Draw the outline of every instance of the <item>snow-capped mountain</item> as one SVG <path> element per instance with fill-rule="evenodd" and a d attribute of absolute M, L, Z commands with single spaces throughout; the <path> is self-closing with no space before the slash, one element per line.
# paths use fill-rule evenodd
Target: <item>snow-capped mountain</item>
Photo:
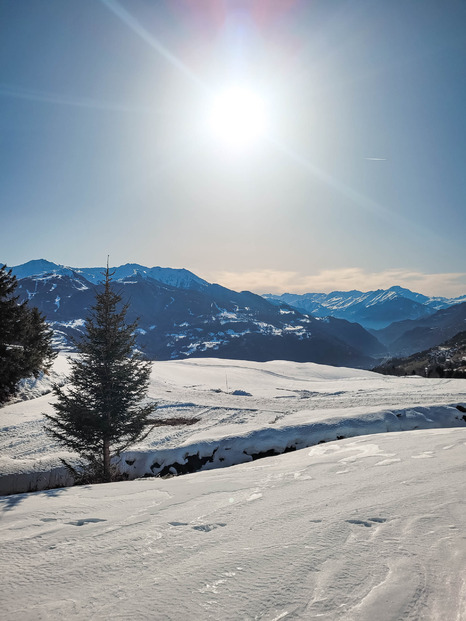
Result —
<path fill-rule="evenodd" d="M 321 319 L 308 316 L 286 305 L 272 304 L 262 297 L 249 292 L 238 293 L 215 284 L 209 284 L 186 270 L 174 270 L 166 268 L 151 268 L 132 264 L 115 268 L 114 281 L 124 300 L 129 302 L 128 321 L 139 318 L 138 341 L 149 358 L 156 359 L 170 359 L 206 356 L 255 360 L 285 359 L 351 366 L 373 366 L 378 358 L 385 354 L 385 348 L 375 338 L 359 325 L 335 318 Z M 100 284 L 95 284 L 103 268 L 71 268 L 39 261 L 12 268 L 14 273 L 20 275 L 17 290 L 21 300 L 28 300 L 45 314 L 62 346 L 68 346 L 71 336 L 79 336 Z"/>
<path fill-rule="evenodd" d="M 180 288 L 187 289 L 198 289 L 210 284 L 186 269 L 179 269 L 156 267 L 149 268 L 137 264 L 129 263 L 112 269 L 114 281 L 138 275 L 144 278 L 152 278 L 169 285 Z M 75 268 L 57 264 L 43 259 L 32 260 L 24 264 L 12 267 L 12 273 L 19 279 L 33 276 L 66 274 L 78 277 L 83 277 L 92 284 L 97 284 L 102 281 L 105 267 Z"/>
<path fill-rule="evenodd" d="M 439 310 L 465 301 L 465 297 L 450 299 L 439 297 L 428 297 L 399 286 L 394 286 L 386 290 L 380 289 L 375 291 L 363 292 L 356 290 L 346 292 L 340 291 L 335 291 L 328 294 L 321 293 L 291 294 L 287 293 L 280 295 L 267 294 L 263 296 L 274 303 L 285 303 L 301 311 L 317 317 L 331 316 L 356 322 L 368 329 L 382 329 L 394 322 L 409 319 L 413 320 L 427 317 Z"/>

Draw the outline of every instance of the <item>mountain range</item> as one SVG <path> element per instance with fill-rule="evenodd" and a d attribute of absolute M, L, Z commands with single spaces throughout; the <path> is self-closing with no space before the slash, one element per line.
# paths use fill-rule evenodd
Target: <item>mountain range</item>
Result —
<path fill-rule="evenodd" d="M 358 323 L 367 329 L 378 330 L 382 329 L 397 321 L 422 319 L 431 316 L 439 310 L 444 309 L 456 304 L 466 302 L 466 295 L 458 298 L 450 299 L 442 297 L 429 297 L 398 286 L 394 286 L 386 290 L 380 289 L 374 291 L 364 292 L 354 290 L 346 292 L 340 291 L 334 291 L 328 294 L 322 293 L 291 294 L 287 293 L 279 295 L 265 294 L 264 297 L 273 303 L 280 304 L 285 303 L 303 312 L 318 317 L 331 316 Z"/>
<path fill-rule="evenodd" d="M 112 269 L 114 285 L 129 305 L 128 320 L 139 319 L 138 343 L 149 358 L 161 360 L 205 356 L 262 361 L 276 359 L 370 368 L 390 357 L 410 354 L 438 344 L 464 329 L 466 320 L 466 297 L 451 299 L 425 296 L 396 286 L 386 290 L 321 293 L 270 295 L 260 296 L 247 291 L 236 292 L 198 277 L 188 270 L 126 264 Z M 13 267 L 12 271 L 19 281 L 17 291 L 21 300 L 28 300 L 44 314 L 54 330 L 56 345 L 61 348 L 69 348 L 71 341 L 82 333 L 85 319 L 93 303 L 105 270 L 99 267 L 77 268 L 60 265 L 41 259 Z"/>
<path fill-rule="evenodd" d="M 114 285 L 128 305 L 128 321 L 139 320 L 138 343 L 149 358 L 161 360 L 209 356 L 262 361 L 274 359 L 287 359 L 302 362 L 306 361 L 357 367 L 371 367 L 385 352 L 385 347 L 372 335 L 358 324 L 335 318 L 314 318 L 284 304 L 278 305 L 250 292 L 236 292 L 216 284 L 210 284 L 188 271 L 157 267 L 149 268 L 135 264 L 128 264 L 112 269 Z M 71 340 L 82 333 L 85 318 L 94 302 L 96 292 L 102 285 L 98 284 L 103 277 L 104 268 L 75 268 L 58 265 L 42 259 L 13 267 L 12 271 L 18 280 L 17 292 L 22 300 L 28 300 L 42 312 L 54 330 L 57 346 L 64 348 L 70 347 Z"/>

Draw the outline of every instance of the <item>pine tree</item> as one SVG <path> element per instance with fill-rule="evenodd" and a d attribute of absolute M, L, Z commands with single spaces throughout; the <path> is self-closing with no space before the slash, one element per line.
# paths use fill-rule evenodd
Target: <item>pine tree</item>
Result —
<path fill-rule="evenodd" d="M 15 292 L 17 285 L 16 277 L 3 264 L 0 268 L 0 404 L 8 400 L 15 392 L 19 381 L 23 378 L 30 376 L 38 377 L 41 371 L 47 371 L 51 366 L 56 355 L 52 348 L 52 332 L 48 327 L 44 318 L 37 308 L 30 308 L 26 302 L 19 304 Z"/>
<path fill-rule="evenodd" d="M 136 322 L 128 325 L 125 321 L 128 305 L 121 305 L 122 297 L 112 289 L 110 272 L 107 265 L 103 291 L 96 294 L 96 302 L 86 322 L 84 336 L 76 345 L 79 356 L 70 359 L 71 369 L 68 389 L 54 387 L 58 400 L 54 405 L 55 415 L 47 415 L 46 431 L 61 444 L 80 455 L 81 459 L 77 469 L 64 462 L 74 475 L 76 482 L 108 482 L 117 478 L 118 474 L 112 466 L 112 458 L 137 441 L 143 439 L 150 431 L 148 417 L 155 409 L 155 404 L 143 402 L 148 388 L 151 364 L 144 361 L 135 347 L 135 336 Z"/>

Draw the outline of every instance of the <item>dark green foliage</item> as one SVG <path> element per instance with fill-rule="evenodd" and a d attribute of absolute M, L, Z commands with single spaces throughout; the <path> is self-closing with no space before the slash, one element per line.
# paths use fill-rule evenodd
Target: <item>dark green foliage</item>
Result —
<path fill-rule="evenodd" d="M 155 408 L 155 404 L 142 404 L 146 394 L 151 370 L 151 362 L 144 362 L 140 353 L 135 350 L 135 323 L 127 325 L 125 319 L 128 305 L 121 305 L 121 296 L 112 290 L 110 274 L 108 268 L 105 274 L 104 290 L 96 295 L 96 303 L 86 321 L 86 330 L 82 339 L 76 343 L 78 358 L 70 358 L 71 370 L 68 388 L 54 387 L 58 400 L 54 405 L 55 415 L 46 415 L 47 420 L 46 431 L 63 445 L 80 455 L 81 461 L 77 470 L 70 467 L 77 482 L 108 482 L 119 477 L 111 465 L 112 458 L 137 441 L 143 439 L 150 431 L 148 418 Z"/>
<path fill-rule="evenodd" d="M 52 349 L 52 331 L 48 328 L 44 318 L 37 308 L 29 308 L 26 302 L 18 305 L 18 297 L 14 295 L 17 284 L 15 276 L 3 264 L 0 268 L 0 404 L 4 402 L 15 393 L 19 380 L 32 375 L 36 377 L 43 371 L 47 371 L 52 364 L 56 354 Z"/>

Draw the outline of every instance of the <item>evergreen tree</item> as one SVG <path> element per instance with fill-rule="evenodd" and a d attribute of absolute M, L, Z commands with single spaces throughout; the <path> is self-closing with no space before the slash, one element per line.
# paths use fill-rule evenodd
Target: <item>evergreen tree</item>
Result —
<path fill-rule="evenodd" d="M 155 404 L 142 403 L 147 391 L 151 369 L 151 362 L 144 362 L 141 355 L 135 348 L 135 330 L 137 323 L 126 325 L 125 320 L 128 305 L 121 305 L 122 298 L 111 287 L 111 275 L 107 266 L 103 291 L 96 294 L 96 303 L 86 321 L 84 337 L 76 344 L 79 357 L 70 359 L 71 371 L 68 389 L 54 387 L 58 400 L 53 406 L 56 414 L 47 416 L 46 431 L 68 449 L 79 454 L 81 459 L 77 469 L 64 462 L 74 475 L 76 482 L 108 482 L 115 479 L 118 474 L 112 466 L 112 458 L 135 442 L 144 438 L 151 429 L 148 418 L 155 408 Z"/>
<path fill-rule="evenodd" d="M 37 308 L 30 308 L 26 302 L 18 304 L 18 296 L 14 296 L 17 285 L 16 277 L 3 264 L 0 268 L 0 404 L 4 402 L 15 393 L 19 380 L 32 375 L 38 377 L 41 371 L 47 371 L 52 364 L 56 354 L 52 349 L 52 332 L 48 327 L 44 318 Z"/>

